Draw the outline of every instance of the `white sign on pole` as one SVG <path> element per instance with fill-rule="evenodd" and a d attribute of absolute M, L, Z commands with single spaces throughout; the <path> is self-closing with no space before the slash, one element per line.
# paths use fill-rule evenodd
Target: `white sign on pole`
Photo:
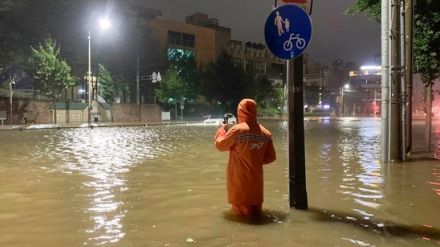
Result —
<path fill-rule="evenodd" d="M 161 120 L 164 121 L 169 121 L 171 120 L 170 113 L 171 112 L 162 112 L 161 115 Z"/>
<path fill-rule="evenodd" d="M 287 4 L 294 4 L 299 6 L 305 9 L 308 14 L 311 15 L 312 11 L 313 0 L 275 0 L 276 7 Z"/>
<path fill-rule="evenodd" d="M 157 81 L 157 76 L 156 72 L 153 72 L 151 76 L 152 78 L 152 83 L 156 83 Z"/>

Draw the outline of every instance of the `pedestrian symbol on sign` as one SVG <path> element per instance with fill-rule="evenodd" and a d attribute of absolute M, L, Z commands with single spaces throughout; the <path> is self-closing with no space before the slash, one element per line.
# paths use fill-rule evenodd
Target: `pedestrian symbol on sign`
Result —
<path fill-rule="evenodd" d="M 274 25 L 278 26 L 277 27 L 279 37 L 280 36 L 286 31 L 287 32 L 289 32 L 290 28 L 290 21 L 286 17 L 283 21 L 283 17 L 278 13 L 280 12 L 276 11 L 276 16 L 274 20 Z"/>
<path fill-rule="evenodd" d="M 295 5 L 283 5 L 273 10 L 269 15 L 266 21 L 265 28 L 265 33 L 266 43 L 270 51 L 276 56 L 283 59 L 292 59 L 302 54 L 309 44 L 311 37 L 311 20 L 307 13 L 302 8 Z"/>

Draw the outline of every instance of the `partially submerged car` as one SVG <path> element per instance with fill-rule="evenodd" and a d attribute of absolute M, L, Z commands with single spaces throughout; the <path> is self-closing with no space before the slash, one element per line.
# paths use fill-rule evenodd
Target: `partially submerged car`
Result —
<path fill-rule="evenodd" d="M 223 117 L 224 118 L 217 117 L 219 118 L 211 118 L 211 116 L 210 116 L 206 119 L 203 122 L 204 125 L 212 125 L 219 126 L 219 125 L 228 123 L 229 124 L 235 124 L 237 123 L 236 118 L 232 113 L 225 113 Z"/>

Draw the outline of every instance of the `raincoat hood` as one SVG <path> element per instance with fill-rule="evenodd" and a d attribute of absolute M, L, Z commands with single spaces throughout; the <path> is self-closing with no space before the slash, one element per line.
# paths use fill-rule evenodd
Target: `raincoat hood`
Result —
<path fill-rule="evenodd" d="M 237 108 L 237 112 L 239 123 L 241 122 L 254 123 L 257 121 L 256 102 L 254 100 L 250 99 L 244 99 L 242 100 L 241 100 Z"/>

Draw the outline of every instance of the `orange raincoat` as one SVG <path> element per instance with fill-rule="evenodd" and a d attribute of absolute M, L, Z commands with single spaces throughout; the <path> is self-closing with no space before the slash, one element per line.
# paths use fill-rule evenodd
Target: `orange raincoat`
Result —
<path fill-rule="evenodd" d="M 237 214 L 247 216 L 260 212 L 263 201 L 263 165 L 275 161 L 276 156 L 271 137 L 271 132 L 257 122 L 256 104 L 254 100 L 248 99 L 243 99 L 239 104 L 237 109 L 238 119 L 238 123 L 226 131 L 223 126 L 218 129 L 215 136 L 215 144 L 217 149 L 221 151 L 229 151 L 229 159 L 227 169 L 227 187 L 228 201 L 233 207 L 233 211 Z"/>

